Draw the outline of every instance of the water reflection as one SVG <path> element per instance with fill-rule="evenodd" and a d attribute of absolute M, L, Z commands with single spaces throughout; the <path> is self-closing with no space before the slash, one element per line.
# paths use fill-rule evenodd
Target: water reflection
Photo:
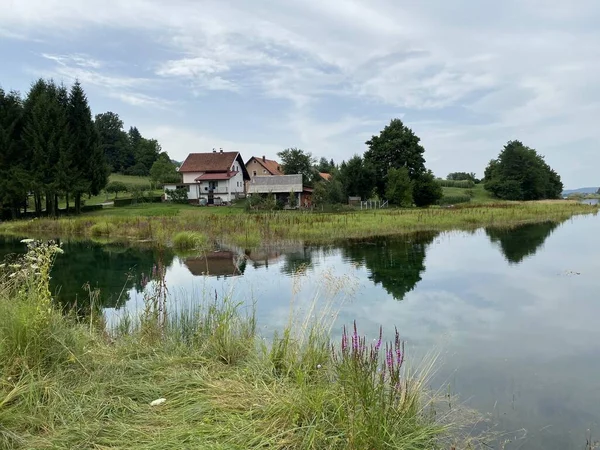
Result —
<path fill-rule="evenodd" d="M 414 289 L 425 269 L 425 255 L 427 248 L 433 241 L 439 233 L 418 233 L 408 237 L 384 238 L 374 239 L 364 242 L 355 242 L 343 247 L 342 252 L 344 259 L 360 266 L 365 266 L 370 272 L 369 278 L 373 283 L 382 285 L 387 292 L 397 300 L 402 300 L 406 294 Z"/>
<path fill-rule="evenodd" d="M 545 241 L 561 223 L 545 222 L 543 223 L 527 224 L 511 229 L 486 228 L 485 231 L 487 235 L 492 243 L 498 243 L 501 250 L 507 261 L 512 264 L 517 264 L 523 261 L 525 258 L 534 254 L 542 247 Z"/>
<path fill-rule="evenodd" d="M 246 267 L 246 258 L 232 251 L 221 250 L 209 252 L 195 257 L 188 257 L 184 259 L 184 264 L 194 276 L 213 276 L 218 278 L 223 277 L 225 278 L 235 276 L 239 276 L 243 275 Z"/>

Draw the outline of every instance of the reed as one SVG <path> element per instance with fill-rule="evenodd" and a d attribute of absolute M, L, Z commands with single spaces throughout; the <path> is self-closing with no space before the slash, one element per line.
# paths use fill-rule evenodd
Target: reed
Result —
<path fill-rule="evenodd" d="M 147 282 L 146 307 L 140 317 L 125 317 L 109 330 L 96 322 L 88 324 L 65 318 L 53 305 L 49 296 L 47 275 L 56 247 L 32 243 L 21 267 L 0 267 L 0 304 L 4 318 L 0 326 L 0 447 L 8 449 L 35 448 L 101 448 L 124 449 L 170 448 L 261 449 L 354 449 L 375 448 L 422 449 L 449 448 L 454 425 L 450 413 L 441 410 L 425 387 L 428 373 L 410 371 L 404 362 L 403 344 L 398 334 L 387 344 L 381 339 L 370 347 L 356 329 L 344 333 L 340 345 L 329 340 L 331 324 L 324 321 L 330 314 L 316 315 L 312 306 L 307 317 L 319 317 L 324 320 L 292 320 L 280 336 L 265 342 L 257 332 L 254 315 L 228 297 L 199 302 L 188 310 L 170 311 L 163 271 L 159 266 Z"/>

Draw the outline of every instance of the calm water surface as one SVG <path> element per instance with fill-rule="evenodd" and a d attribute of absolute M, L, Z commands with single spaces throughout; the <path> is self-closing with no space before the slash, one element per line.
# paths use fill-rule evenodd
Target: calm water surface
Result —
<path fill-rule="evenodd" d="M 242 257 L 238 251 L 224 250 L 203 256 L 177 256 L 172 253 L 132 248 L 122 245 L 64 242 L 65 255 L 58 257 L 53 274 L 53 288 L 61 302 L 86 306 L 86 283 L 99 290 L 109 323 L 143 306 L 142 279 L 159 259 L 166 263 L 171 311 L 202 299 L 230 295 L 248 304 L 255 303 L 259 320 L 266 333 L 286 323 L 291 303 L 306 310 L 315 297 L 320 304 L 332 298 L 342 307 L 335 330 L 356 319 L 362 332 L 374 338 L 381 323 L 389 331 L 396 325 L 410 347 L 409 358 L 435 348 L 441 354 L 438 372 L 432 381 L 432 388 L 447 386 L 465 405 L 475 408 L 509 440 L 505 449 L 583 450 L 590 429 L 593 437 L 600 438 L 600 240 L 600 216 L 577 217 L 564 223 L 527 225 L 510 231 L 487 229 L 474 232 L 431 233 L 399 238 L 379 239 L 327 247 L 301 246 L 252 252 Z M 0 257 L 23 250 L 23 243 L 0 239 Z"/>

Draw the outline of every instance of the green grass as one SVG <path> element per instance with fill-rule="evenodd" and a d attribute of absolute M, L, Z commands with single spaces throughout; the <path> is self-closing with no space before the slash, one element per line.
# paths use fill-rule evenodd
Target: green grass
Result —
<path fill-rule="evenodd" d="M 49 247 L 39 248 L 34 243 L 20 268 L 0 268 L 0 418 L 0 449 L 108 448 L 115 449 L 172 449 L 187 448 L 220 449 L 447 449 L 454 440 L 452 412 L 444 412 L 425 387 L 430 364 L 422 372 L 409 370 L 394 354 L 395 366 L 384 365 L 384 342 L 373 358 L 373 345 L 358 344 L 348 332 L 341 347 L 329 340 L 330 324 L 316 319 L 303 321 L 292 315 L 286 329 L 267 343 L 257 333 L 254 315 L 226 298 L 200 302 L 191 310 L 171 310 L 166 301 L 163 267 L 158 266 L 154 287 L 147 292 L 144 310 L 139 317 L 125 317 L 114 329 L 107 329 L 97 314 L 82 322 L 62 315 L 53 305 L 48 286 L 52 253 Z M 156 407 L 150 404 L 159 398 L 165 401 Z M 380 367 L 388 374 L 383 379 L 378 371 Z M 402 348 L 398 340 L 391 348 Z"/>
<path fill-rule="evenodd" d="M 132 185 L 146 188 L 150 188 L 151 183 L 149 177 L 134 176 L 128 175 L 124 175 L 116 173 L 112 173 L 109 177 L 109 182 L 121 182 L 127 185 Z"/>
<path fill-rule="evenodd" d="M 0 233 L 22 236 L 57 237 L 89 237 L 98 232 L 98 224 L 111 223 L 110 239 L 117 240 L 121 239 L 152 241 L 160 245 L 169 245 L 172 236 L 180 232 L 196 232 L 206 236 L 209 243 L 224 242 L 251 248 L 262 243 L 276 244 L 280 242 L 299 241 L 324 244 L 346 239 L 400 234 L 421 231 L 441 231 L 455 229 L 470 229 L 487 226 L 508 227 L 526 223 L 550 221 L 562 221 L 575 215 L 597 213 L 598 207 L 568 201 L 558 200 L 533 202 L 503 202 L 485 203 L 473 202 L 457 205 L 453 208 L 401 209 L 370 210 L 339 213 L 318 213 L 302 211 L 284 211 L 249 213 L 240 208 L 224 207 L 202 207 L 172 204 L 141 204 L 128 207 L 112 208 L 79 216 L 56 219 L 41 219 L 17 221 L 0 224 Z"/>
<path fill-rule="evenodd" d="M 189 231 L 184 231 L 176 234 L 173 238 L 173 244 L 174 248 L 181 250 L 189 250 L 194 249 L 196 250 L 204 248 L 207 244 L 207 240 L 206 236 L 200 233 Z"/>
<path fill-rule="evenodd" d="M 474 194 L 470 203 L 489 203 L 498 202 L 489 192 L 484 189 L 483 183 L 480 183 L 469 189 L 454 187 L 442 187 L 443 195 L 449 197 L 453 197 L 466 195 L 470 191 Z"/>

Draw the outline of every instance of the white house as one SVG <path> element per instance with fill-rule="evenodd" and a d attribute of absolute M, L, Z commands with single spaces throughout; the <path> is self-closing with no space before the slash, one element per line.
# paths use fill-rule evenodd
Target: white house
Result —
<path fill-rule="evenodd" d="M 188 190 L 188 201 L 199 202 L 204 198 L 207 204 L 213 204 L 223 202 L 230 202 L 245 193 L 245 181 L 250 179 L 242 158 L 239 152 L 226 152 L 214 150 L 210 153 L 190 153 L 179 169 L 182 179 L 181 186 Z M 165 191 L 176 186 L 166 185 Z"/>

